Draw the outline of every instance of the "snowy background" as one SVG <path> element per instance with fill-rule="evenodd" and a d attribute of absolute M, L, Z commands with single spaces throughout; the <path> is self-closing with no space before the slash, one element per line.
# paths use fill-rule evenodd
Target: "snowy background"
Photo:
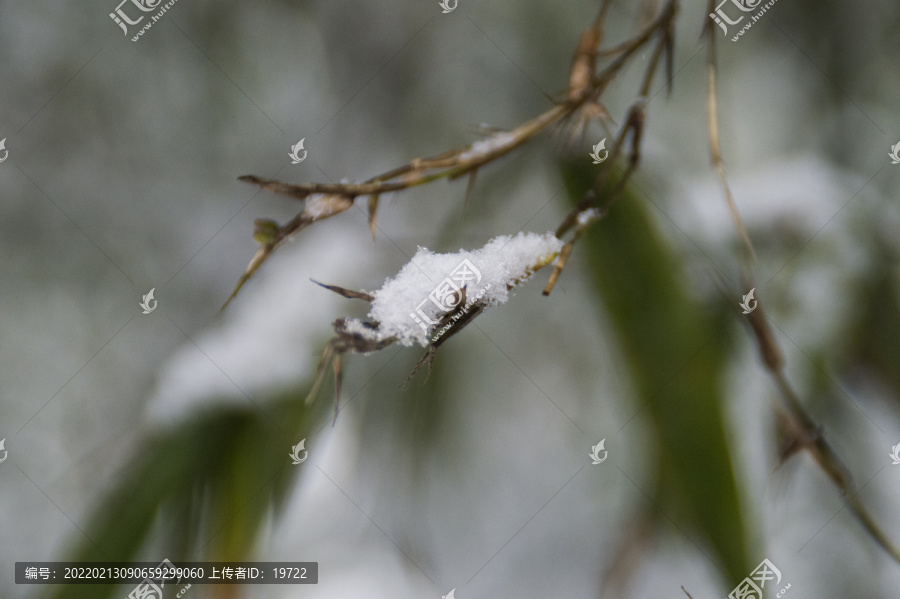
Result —
<path fill-rule="evenodd" d="M 10 155 L 0 166 L 0 430 L 9 458 L 0 465 L 0 597 L 37 597 L 39 588 L 14 585 L 14 561 L 62 559 L 85 538 L 86 522 L 145 434 L 226 402 L 265 411 L 270 393 L 309 382 L 336 317 L 364 317 L 368 307 L 315 286 L 310 278 L 353 289 L 376 290 L 422 247 L 441 252 L 478 249 L 496 235 L 554 230 L 568 209 L 554 160 L 560 141 L 547 134 L 480 174 L 472 203 L 461 217 L 466 181 L 443 181 L 383 199 L 373 246 L 363 204 L 307 230 L 270 260 L 221 317 L 217 312 L 257 247 L 250 235 L 254 218 L 290 219 L 299 203 L 236 181 L 245 173 L 297 182 L 355 180 L 477 140 L 479 123 L 508 129 L 551 107 L 549 97 L 563 92 L 576 37 L 595 16 L 596 1 L 460 1 L 454 13 L 442 14 L 436 0 L 244 1 L 181 0 L 135 44 L 109 18 L 116 0 L 0 2 L 0 131 Z M 397 347 L 345 359 L 344 410 L 307 439 L 308 457 L 283 508 L 273 512 L 255 547 L 257 559 L 319 561 L 318 586 L 254 586 L 245 597 L 373 598 L 476 597 L 596 597 L 608 564 L 617 556 L 629 508 L 647 501 L 642 457 L 653 442 L 639 422 L 622 359 L 583 275 L 587 261 L 579 246 L 551 297 L 540 296 L 549 268 L 442 348 L 439 391 L 421 375 L 401 390 L 422 349 Z M 898 6 L 886 0 L 824 6 L 811 0 L 781 0 L 736 44 L 719 37 L 721 134 L 733 192 L 759 251 L 758 294 L 765 298 L 794 381 L 803 395 L 812 390 L 813 358 L 840 346 L 858 310 L 858 289 L 871 265 L 870 241 L 877 230 L 898 249 L 900 168 L 886 154 L 900 140 Z M 749 528 L 766 553 L 793 586 L 788 597 L 884 597 L 900 586 L 900 570 L 862 531 L 834 487 L 805 455 L 777 470 L 771 424 L 778 399 L 745 331 L 728 367 L 729 432 Z M 717 298 L 722 274 L 739 279 L 733 229 L 710 165 L 705 126 L 705 50 L 699 39 L 706 3 L 686 0 L 680 10 L 673 94 L 657 80 L 648 108 L 644 161 L 636 182 L 684 267 L 683 275 L 697 298 Z M 866 502 L 891 538 L 900 540 L 900 471 L 887 455 L 900 438 L 897 388 L 861 372 L 830 379 L 832 399 L 816 400 L 814 413 L 849 467 Z M 696 598 L 724 597 L 731 588 L 696 544 L 663 518 L 661 534 L 640 558 L 627 597 L 678 597 L 682 584 Z M 603 102 L 619 124 L 643 74 L 640 59 L 609 87 Z M 618 1 L 611 11 L 606 48 L 630 36 L 638 3 Z M 591 467 L 588 451 L 605 437 L 609 460 Z M 309 156 L 292 166 L 287 151 L 303 137 Z M 159 308 L 145 316 L 137 303 L 153 287 Z M 167 547 L 146 547 L 146 561 L 159 561 Z"/>

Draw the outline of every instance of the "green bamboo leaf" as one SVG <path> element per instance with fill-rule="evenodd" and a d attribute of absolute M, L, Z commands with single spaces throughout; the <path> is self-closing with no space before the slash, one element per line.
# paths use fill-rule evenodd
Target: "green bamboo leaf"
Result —
<path fill-rule="evenodd" d="M 627 191 L 611 208 L 607 217 L 595 224 L 575 249 L 586 254 L 600 309 L 609 316 L 618 344 L 628 363 L 637 394 L 636 399 L 658 445 L 654 458 L 657 471 L 654 490 L 647 494 L 706 552 L 710 549 L 728 584 L 737 583 L 752 570 L 747 537 L 725 433 L 722 405 L 724 371 L 728 354 L 727 315 L 702 307 L 685 292 L 680 261 L 662 237 L 649 216 L 644 200 Z M 597 172 L 587 165 L 563 167 L 571 200 L 581 200 Z"/>
<path fill-rule="evenodd" d="M 896 280 L 898 255 L 892 245 L 878 236 L 871 240 L 870 258 L 867 265 L 865 279 L 859 290 L 856 315 L 838 347 L 845 347 L 842 353 L 843 369 L 850 371 L 861 368 L 873 373 L 894 390 L 896 396 L 900 398 L 900 371 L 897 367 L 900 362 L 900 295 L 897 291 Z"/>
<path fill-rule="evenodd" d="M 135 459 L 123 469 L 123 475 L 105 496 L 84 531 L 85 535 L 66 559 L 74 561 L 137 561 L 150 541 L 167 548 L 168 553 L 158 559 L 168 558 L 173 561 L 212 561 L 251 560 L 259 528 L 267 513 L 282 506 L 291 483 L 300 470 L 292 467 L 288 454 L 292 444 L 309 435 L 326 420 L 330 407 L 328 401 L 305 406 L 301 387 L 261 404 L 266 412 L 254 406 L 229 407 L 201 412 L 177 425 L 149 436 L 143 441 Z M 47 596 L 62 599 L 110 599 L 119 587 L 112 585 L 60 585 L 47 592 Z"/>

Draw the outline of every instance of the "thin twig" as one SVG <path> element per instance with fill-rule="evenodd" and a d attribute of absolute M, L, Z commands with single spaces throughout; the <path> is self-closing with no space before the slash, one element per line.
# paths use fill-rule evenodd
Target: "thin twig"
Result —
<path fill-rule="evenodd" d="M 677 0 L 669 0 L 657 18 L 632 39 L 618 47 L 618 55 L 600 73 L 596 72 L 597 47 L 602 39 L 602 25 L 612 0 L 603 0 L 598 16 L 592 24 L 582 35 L 573 57 L 567 99 L 556 106 L 511 130 L 498 132 L 485 140 L 427 158 L 418 158 L 360 183 L 313 183 L 293 184 L 251 175 L 241 176 L 239 180 L 254 184 L 265 190 L 308 203 L 303 212 L 286 224 L 271 229 L 272 221 L 268 221 L 267 239 L 263 241 L 225 304 L 224 309 L 259 268 L 284 242 L 314 222 L 334 216 L 348 209 L 359 196 L 369 196 L 369 227 L 374 239 L 376 211 L 380 194 L 401 191 L 443 179 L 451 180 L 470 174 L 466 197 L 472 196 L 476 170 L 516 150 L 551 126 L 578 113 L 587 119 L 606 117 L 607 113 L 597 99 L 635 53 L 652 39 L 654 34 L 659 32 L 668 49 L 672 46 L 667 40 L 670 34 Z M 320 196 L 341 198 L 341 202 L 325 210 L 309 210 L 309 202 L 315 199 L 318 205 Z"/>
<path fill-rule="evenodd" d="M 743 247 L 751 263 L 755 265 L 757 261 L 752 242 L 741 218 L 728 183 L 720 146 L 718 124 L 717 95 L 716 38 L 715 28 L 711 26 L 711 22 L 708 18 L 705 23 L 705 32 L 707 36 L 709 47 L 707 66 L 707 115 L 708 133 L 712 163 L 723 189 L 732 221 L 741 239 Z M 709 13 L 713 12 L 714 0 L 709 0 Z"/>
<path fill-rule="evenodd" d="M 568 214 L 556 230 L 556 236 L 561 238 L 575 226 L 573 238 L 564 246 L 550 280 L 542 293 L 546 296 L 550 294 L 560 275 L 576 242 L 583 236 L 588 226 L 606 215 L 613 204 L 623 193 L 640 161 L 640 151 L 645 119 L 646 100 L 661 57 L 666 55 L 667 87 L 671 88 L 671 68 L 674 50 L 673 25 L 678 6 L 677 0 L 669 0 L 660 12 L 659 16 L 636 39 L 621 46 L 623 57 L 630 55 L 641 45 L 651 40 L 654 33 L 659 33 L 659 39 L 644 74 L 638 98 L 629 109 L 625 123 L 616 138 L 607 160 L 592 187 Z M 605 186 L 630 134 L 630 150 L 625 170 L 619 177 L 614 188 L 604 196 Z M 598 80 L 598 88 L 605 84 L 611 74 Z M 605 200 L 600 203 L 601 196 Z"/>
<path fill-rule="evenodd" d="M 806 450 L 819 466 L 847 498 L 847 504 L 864 528 L 882 549 L 900 564 L 900 549 L 887 536 L 858 497 L 858 491 L 853 483 L 851 475 L 847 467 L 825 438 L 821 428 L 815 422 L 803 405 L 787 379 L 784 369 L 785 364 L 780 350 L 768 325 L 767 317 L 758 299 L 757 307 L 749 316 L 752 329 L 757 340 L 761 358 L 765 368 L 776 384 L 787 410 L 788 430 L 792 435 L 791 443 L 794 448 Z"/>
<path fill-rule="evenodd" d="M 788 452 L 782 453 L 785 460 L 793 450 L 805 449 L 841 492 L 847 496 L 850 509 L 873 539 L 896 561 L 900 564 L 900 550 L 885 534 L 865 506 L 859 499 L 848 468 L 826 440 L 822 431 L 805 408 L 787 379 L 783 354 L 772 333 L 761 301 L 757 299 L 757 305 L 748 318 L 758 345 L 759 353 L 765 369 L 774 381 L 786 408 L 787 428 L 792 436 Z M 747 260 L 755 265 L 756 257 L 752 242 L 737 210 L 728 184 L 720 150 L 717 109 L 715 30 L 708 19 L 704 31 L 707 36 L 709 49 L 707 91 L 709 143 L 714 167 L 719 177 L 734 225 L 743 243 Z M 749 275 L 745 275 L 744 284 L 748 287 L 752 285 Z M 713 12 L 714 0 L 709 0 L 709 12 Z"/>

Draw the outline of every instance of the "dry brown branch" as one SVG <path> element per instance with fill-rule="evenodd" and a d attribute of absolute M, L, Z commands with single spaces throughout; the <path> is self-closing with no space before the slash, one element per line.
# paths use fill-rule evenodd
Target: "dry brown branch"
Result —
<path fill-rule="evenodd" d="M 261 245 L 240 278 L 235 288 L 223 306 L 223 311 L 243 286 L 273 252 L 292 236 L 315 222 L 325 219 L 345 211 L 353 205 L 353 199 L 348 195 L 336 193 L 329 193 L 305 201 L 304 209 L 290 221 L 280 226 L 272 220 L 260 219 L 254 221 L 254 237 Z"/>
<path fill-rule="evenodd" d="M 630 58 L 657 35 L 658 39 L 644 75 L 638 100 L 632 105 L 593 187 L 559 225 L 555 236 L 560 238 L 574 229 L 572 237 L 563 247 L 543 294 L 550 294 L 577 242 L 593 222 L 602 218 L 624 190 L 640 161 L 640 149 L 645 117 L 645 103 L 660 60 L 665 57 L 666 85 L 671 93 L 674 46 L 674 18 L 678 8 L 678 0 L 668 0 L 655 18 L 633 38 L 610 49 L 600 50 L 603 22 L 611 0 L 604 0 L 596 20 L 582 33 L 573 56 L 566 99 L 558 105 L 511 130 L 495 132 L 487 139 L 428 158 L 419 158 L 360 183 L 337 184 L 329 183 L 292 184 L 248 175 L 239 179 L 259 185 L 262 189 L 304 201 L 304 210 L 282 226 L 268 220 L 255 221 L 254 237 L 261 245 L 226 303 L 284 241 L 313 223 L 347 211 L 358 196 L 368 196 L 369 227 L 374 239 L 379 198 L 382 193 L 397 192 L 444 178 L 450 180 L 469 175 L 465 202 L 471 197 L 478 169 L 510 153 L 561 120 L 576 120 L 573 130 L 581 129 L 591 120 L 610 116 L 598 99 Z M 849 471 L 824 438 L 784 375 L 784 358 L 769 329 L 765 312 L 759 303 L 749 319 L 764 366 L 776 384 L 786 408 L 782 413 L 790 438 L 781 455 L 786 458 L 799 449 L 807 450 L 838 488 L 849 497 L 848 504 L 868 533 L 899 563 L 900 552 L 883 533 L 855 494 Z M 717 105 L 716 39 L 713 27 L 707 19 L 704 29 L 708 44 L 707 84 L 708 134 L 712 164 L 721 185 L 735 229 L 741 240 L 746 260 L 751 266 L 756 264 L 756 254 L 729 187 L 720 145 Z M 394 343 L 393 338 L 376 341 L 347 332 L 343 318 L 335 322 L 336 337 L 327 345 L 307 401 L 315 396 L 329 363 L 333 364 L 335 379 L 335 419 L 337 414 L 342 374 L 342 354 L 375 351 Z M 431 344 L 409 377 L 425 365 L 430 367 L 439 345 L 466 326 L 487 307 L 476 303 L 474 309 L 453 321 L 446 334 Z M 626 166 L 610 193 L 605 188 L 630 136 L 630 146 Z M 323 286 L 346 297 L 371 301 L 373 296 L 330 285 Z M 614 57 L 603 70 L 596 72 L 599 57 Z M 708 13 L 714 11 L 714 1 L 710 0 Z"/>
<path fill-rule="evenodd" d="M 400 191 L 445 178 L 452 179 L 474 172 L 479 167 L 494 161 L 518 148 L 551 125 L 578 108 L 579 104 L 566 103 L 555 107 L 510 131 L 496 134 L 484 141 L 428 158 L 416 158 L 407 164 L 360 183 L 347 184 L 321 183 L 291 184 L 249 175 L 240 177 L 239 180 L 253 183 L 268 191 L 303 201 L 307 204 L 303 212 L 273 233 L 274 241 L 262 243 L 223 308 L 234 298 L 244 284 L 280 245 L 284 241 L 316 221 L 325 219 L 349 209 L 356 197 L 369 195 L 369 227 L 374 237 L 375 219 L 379 194 Z M 317 215 L 315 219 L 307 217 L 310 201 L 317 206 L 326 198 L 340 198 L 341 202 L 332 202 L 333 206 Z"/>
<path fill-rule="evenodd" d="M 786 419 L 784 430 L 788 436 L 787 444 L 781 448 L 781 459 L 785 460 L 798 450 L 805 450 L 847 498 L 848 506 L 872 538 L 896 561 L 900 564 L 900 550 L 886 535 L 860 500 L 848 468 L 826 440 L 821 428 L 808 413 L 787 379 L 780 350 L 769 328 L 767 318 L 758 299 L 757 307 L 749 316 L 753 332 L 758 344 L 760 356 L 766 370 L 776 384 L 786 409 L 780 415 Z"/>
<path fill-rule="evenodd" d="M 707 64 L 707 118 L 709 143 L 712 163 L 724 192 L 730 215 L 733 223 L 741 239 L 744 250 L 751 264 L 756 265 L 756 255 L 748 233 L 744 225 L 727 181 L 727 176 L 721 152 L 718 127 L 716 45 L 716 33 L 711 21 L 706 18 L 704 28 L 709 50 Z M 709 13 L 714 12 L 714 0 L 709 0 Z"/>
<path fill-rule="evenodd" d="M 265 221 L 264 235 L 253 235 L 260 242 L 260 246 L 223 307 L 227 306 L 243 286 L 282 243 L 314 222 L 334 216 L 349 209 L 357 197 L 368 196 L 369 227 L 374 239 L 379 196 L 384 193 L 401 191 L 441 179 L 452 180 L 469 174 L 466 198 L 473 193 L 476 170 L 514 151 L 551 126 L 565 119 L 579 118 L 583 121 L 609 116 L 597 99 L 632 56 L 658 33 L 667 50 L 671 49 L 671 34 L 677 0 L 669 0 L 656 19 L 629 41 L 616 47 L 616 52 L 602 52 L 603 56 L 616 55 L 615 59 L 598 73 L 596 64 L 605 16 L 611 2 L 604 0 L 597 18 L 581 37 L 573 57 L 566 99 L 549 110 L 511 130 L 497 132 L 484 140 L 428 158 L 415 158 L 408 163 L 359 183 L 315 183 L 293 184 L 251 175 L 241 176 L 239 180 L 254 184 L 265 190 L 305 202 L 304 210 L 293 219 L 280 226 L 272 221 Z M 630 122 L 622 132 L 619 143 L 635 125 Z M 321 204 L 330 198 L 327 209 Z"/>
<path fill-rule="evenodd" d="M 406 189 L 442 178 L 452 179 L 469 174 L 466 199 L 471 195 L 478 168 L 514 150 L 555 122 L 583 110 L 582 119 L 607 114 L 597 100 L 602 91 L 624 65 L 627 58 L 659 33 L 659 39 L 640 88 L 640 98 L 631 107 L 594 189 L 602 188 L 611 171 L 612 166 L 630 134 L 630 148 L 626 170 L 602 207 L 597 205 L 598 194 L 591 191 L 565 219 L 555 235 L 559 238 L 574 227 L 573 238 L 563 246 L 544 293 L 549 294 L 558 279 L 577 240 L 581 238 L 591 224 L 603 217 L 614 200 L 620 195 L 639 162 L 644 119 L 645 98 L 662 54 L 672 52 L 672 28 L 678 0 L 669 0 L 657 18 L 632 40 L 620 46 L 620 56 L 599 75 L 595 75 L 597 50 L 602 34 L 602 22 L 611 1 L 604 0 L 599 15 L 590 28 L 582 34 L 572 63 L 567 101 L 510 131 L 494 133 L 489 139 L 430 158 L 419 158 L 362 183 L 344 184 L 291 184 L 250 176 L 240 177 L 267 190 L 305 201 L 304 211 L 282 228 L 272 221 L 257 221 L 255 237 L 262 245 L 229 300 L 282 241 L 315 221 L 330 217 L 348 209 L 357 196 L 369 195 L 369 225 L 374 237 L 375 215 L 379 194 Z M 318 392 L 329 364 L 333 365 L 335 380 L 335 420 L 339 406 L 343 354 L 376 351 L 395 343 L 393 336 L 376 342 L 366 335 L 347 331 L 345 318 L 334 322 L 336 336 L 326 346 L 307 399 L 310 403 Z M 481 301 L 466 303 L 464 289 L 457 309 L 444 315 L 435 327 L 442 334 L 431 342 L 407 379 L 407 383 L 425 365 L 430 372 L 438 347 L 467 326 L 489 306 Z M 347 298 L 374 301 L 372 295 L 316 282 L 324 287 Z M 507 283 L 510 289 L 550 262 L 539 262 L 526 269 L 519 279 Z M 379 322 L 362 323 L 371 330 L 378 330 Z M 671 56 L 667 56 L 667 65 L 671 65 Z"/>
<path fill-rule="evenodd" d="M 766 370 L 775 383 L 785 407 L 779 416 L 785 420 L 783 429 L 788 436 L 785 446 L 781 448 L 781 459 L 786 459 L 799 450 L 806 450 L 842 493 L 848 497 L 848 505 L 863 527 L 894 560 L 900 563 L 900 549 L 886 536 L 859 498 L 849 470 L 824 437 L 822 430 L 807 411 L 787 379 L 783 354 L 772 333 L 761 300 L 757 299 L 757 306 L 747 317 L 757 342 L 760 358 Z M 753 246 L 736 206 L 728 184 L 720 149 L 717 108 L 715 30 L 707 18 L 704 32 L 708 39 L 708 75 L 707 80 L 708 132 L 713 165 L 718 175 L 733 222 L 744 247 L 747 261 L 755 265 L 756 257 Z M 744 284 L 747 288 L 754 286 L 749 275 L 745 275 Z M 714 0 L 709 0 L 709 12 L 713 12 Z"/>
<path fill-rule="evenodd" d="M 613 204 L 622 194 L 640 162 L 640 148 L 644 129 L 646 100 L 661 57 L 666 55 L 667 87 L 671 89 L 671 74 L 674 50 L 673 27 L 678 4 L 676 0 L 671 0 L 662 8 L 659 15 L 637 39 L 645 43 L 652 39 L 653 33 L 658 33 L 659 37 L 652 56 L 645 71 L 638 98 L 630 108 L 624 125 L 617 135 L 613 146 L 592 188 L 565 218 L 556 231 L 556 236 L 560 238 L 575 227 L 572 239 L 564 246 L 550 279 L 543 292 L 545 296 L 550 294 L 564 268 L 575 243 L 581 238 L 592 223 L 606 215 Z M 605 187 L 630 134 L 630 148 L 624 173 L 620 175 L 612 191 L 605 193 Z M 619 46 L 623 56 L 628 55 L 638 47 L 633 41 Z M 598 201 L 602 196 L 605 200 L 602 204 Z"/>

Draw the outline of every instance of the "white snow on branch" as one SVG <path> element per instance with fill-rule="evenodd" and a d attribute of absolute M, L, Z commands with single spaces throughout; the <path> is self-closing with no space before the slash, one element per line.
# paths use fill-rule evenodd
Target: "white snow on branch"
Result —
<path fill-rule="evenodd" d="M 306 200 L 303 215 L 313 220 L 317 220 L 324 216 L 330 216 L 336 213 L 347 209 L 352 204 L 352 200 L 346 196 L 338 194 L 312 194 Z"/>
<path fill-rule="evenodd" d="M 480 302 L 489 305 L 504 304 L 510 297 L 509 289 L 527 279 L 533 271 L 553 260 L 564 244 L 552 234 L 520 233 L 514 236 L 501 236 L 493 238 L 482 249 L 445 254 L 434 253 L 421 247 L 410 262 L 405 265 L 395 277 L 387 280 L 381 288 L 373 293 L 374 299 L 368 316 L 379 323 L 378 330 L 365 327 L 360 320 L 347 320 L 347 330 L 370 339 L 381 340 L 394 337 L 404 346 L 428 345 L 430 333 L 442 316 L 457 306 L 461 298 L 460 289 L 465 286 L 468 303 L 480 295 Z"/>
<path fill-rule="evenodd" d="M 602 214 L 600 210 L 596 208 L 590 208 L 581 212 L 577 216 L 577 222 L 580 227 L 584 227 L 596 220 L 600 218 Z"/>
<path fill-rule="evenodd" d="M 517 139 L 516 135 L 505 131 L 499 132 L 485 139 L 476 142 L 466 151 L 459 155 L 459 159 L 465 161 L 480 158 L 514 143 Z"/>

